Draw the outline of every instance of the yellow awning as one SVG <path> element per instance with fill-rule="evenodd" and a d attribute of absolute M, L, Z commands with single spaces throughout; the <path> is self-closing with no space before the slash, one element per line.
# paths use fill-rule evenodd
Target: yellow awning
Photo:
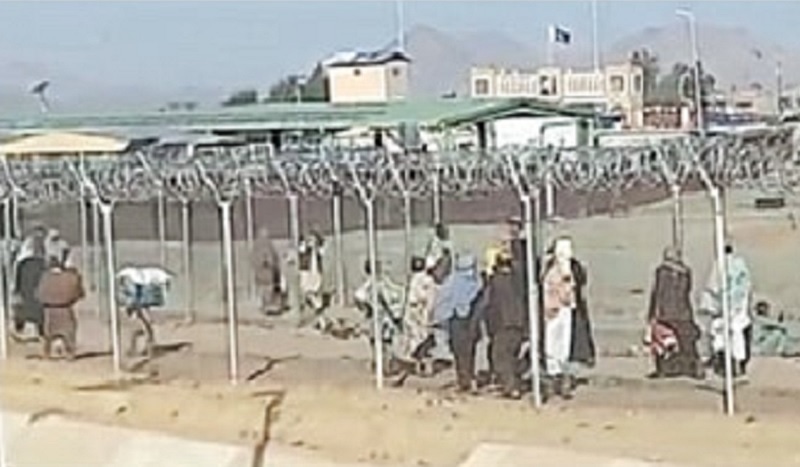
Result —
<path fill-rule="evenodd" d="M 20 138 L 0 145 L 0 154 L 29 156 L 38 155 L 59 155 L 96 153 L 117 153 L 125 151 L 130 145 L 129 141 L 108 136 L 77 133 L 45 133 Z"/>

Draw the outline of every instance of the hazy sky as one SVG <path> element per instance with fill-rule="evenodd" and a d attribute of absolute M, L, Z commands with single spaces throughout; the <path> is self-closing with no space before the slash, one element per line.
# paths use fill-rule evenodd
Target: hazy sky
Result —
<path fill-rule="evenodd" d="M 395 2 L 391 0 L 361 1 L 227 1 L 53 2 L 0 0 L 0 67 L 7 67 L 11 60 L 19 60 L 80 77 L 89 74 L 94 82 L 113 84 L 141 84 L 169 87 L 187 83 L 203 86 L 261 85 L 287 72 L 305 71 L 319 57 L 340 48 L 380 47 L 393 37 L 395 28 Z M 693 9 L 701 23 L 743 26 L 762 38 L 786 46 L 800 48 L 797 22 L 800 17 L 800 1 L 771 2 L 760 0 L 744 2 L 705 1 L 701 2 L 600 1 L 601 42 L 610 42 L 645 26 L 657 26 L 676 21 L 674 11 L 681 5 Z M 537 1 L 405 1 L 406 27 L 422 23 L 448 31 L 497 30 L 524 41 L 543 41 L 547 24 L 558 23 L 571 27 L 577 37 L 587 38 L 591 33 L 590 3 L 586 1 L 541 2 Z"/>

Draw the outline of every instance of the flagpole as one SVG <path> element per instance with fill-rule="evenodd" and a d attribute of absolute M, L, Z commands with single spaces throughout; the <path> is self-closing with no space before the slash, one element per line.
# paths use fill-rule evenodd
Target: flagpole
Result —
<path fill-rule="evenodd" d="M 597 0 L 591 0 L 592 20 L 593 48 L 593 62 L 594 68 L 596 72 L 600 70 L 599 45 L 598 42 L 598 4 Z"/>
<path fill-rule="evenodd" d="M 405 51 L 404 30 L 404 9 L 403 0 L 396 0 L 395 4 L 396 8 L 396 15 L 397 39 L 398 49 L 401 51 Z"/>
<path fill-rule="evenodd" d="M 776 108 L 779 118 L 782 114 L 782 106 L 783 82 L 782 61 L 777 59 L 776 66 L 776 90 L 777 106 Z"/>
<path fill-rule="evenodd" d="M 547 66 L 551 67 L 554 66 L 554 45 L 556 32 L 554 26 L 549 26 L 547 32 L 547 39 L 546 58 Z"/>

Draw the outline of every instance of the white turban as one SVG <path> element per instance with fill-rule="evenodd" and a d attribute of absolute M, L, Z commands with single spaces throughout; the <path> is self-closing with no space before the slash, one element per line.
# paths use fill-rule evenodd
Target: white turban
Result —
<path fill-rule="evenodd" d="M 573 254 L 572 243 L 571 239 L 567 238 L 561 238 L 556 241 L 554 247 L 554 255 L 557 261 L 563 265 L 569 263 L 573 258 Z"/>

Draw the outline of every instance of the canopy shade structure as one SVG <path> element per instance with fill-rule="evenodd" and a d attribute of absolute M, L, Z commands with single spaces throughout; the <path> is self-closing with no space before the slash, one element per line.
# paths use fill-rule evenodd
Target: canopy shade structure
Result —
<path fill-rule="evenodd" d="M 0 154 L 25 156 L 44 155 L 89 154 L 103 154 L 124 152 L 130 145 L 130 141 L 108 136 L 77 133 L 57 132 L 53 133 L 45 133 L 22 137 L 0 145 Z"/>

